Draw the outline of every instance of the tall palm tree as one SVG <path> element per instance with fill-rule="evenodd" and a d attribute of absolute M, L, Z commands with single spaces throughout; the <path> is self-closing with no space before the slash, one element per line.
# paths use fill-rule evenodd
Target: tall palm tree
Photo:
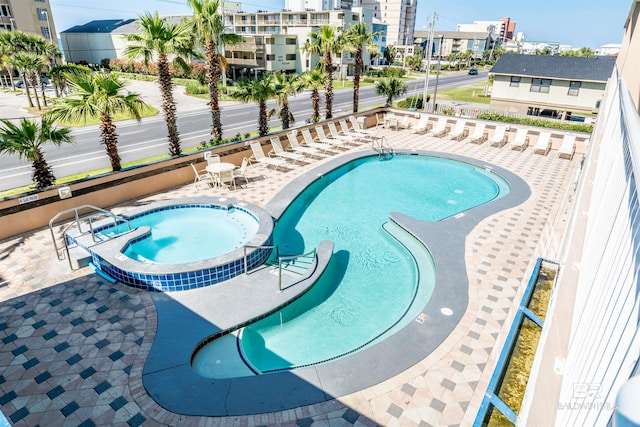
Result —
<path fill-rule="evenodd" d="M 326 84 L 326 74 L 320 70 L 316 69 L 306 72 L 301 75 L 301 79 L 302 85 L 306 88 L 311 89 L 312 116 L 311 121 L 315 123 L 320 121 L 320 99 L 319 90 Z"/>
<path fill-rule="evenodd" d="M 49 67 L 55 65 L 55 59 L 62 56 L 59 48 L 49 41 L 42 37 L 30 35 L 28 41 L 30 46 L 30 50 L 35 54 L 41 57 L 43 62 L 41 68 L 36 71 L 38 87 L 40 87 L 44 106 L 47 107 L 47 102 L 45 94 L 45 85 L 39 75 L 46 64 Z M 35 85 L 34 87 L 34 92 L 36 92 Z"/>
<path fill-rule="evenodd" d="M 368 31 L 367 24 L 363 22 L 358 22 L 349 27 L 345 33 L 345 38 L 348 42 L 355 52 L 354 88 L 353 95 L 353 112 L 358 113 L 360 80 L 364 70 L 363 51 L 365 48 L 369 53 L 378 52 L 378 48 L 374 43 L 374 37 L 378 36 L 380 32 L 372 32 Z"/>
<path fill-rule="evenodd" d="M 139 33 L 124 35 L 131 44 L 126 47 L 124 52 L 126 56 L 132 59 L 142 57 L 147 66 L 155 57 L 158 68 L 158 78 L 163 102 L 162 107 L 168 130 L 169 148 L 171 156 L 179 156 L 182 152 L 176 121 L 176 106 L 172 91 L 173 85 L 169 65 L 169 57 L 173 57 L 174 63 L 183 68 L 188 69 L 185 58 L 195 54 L 192 48 L 190 33 L 187 26 L 180 24 L 172 24 L 161 18 L 158 13 L 152 14 L 147 12 L 139 17 L 137 22 Z"/>
<path fill-rule="evenodd" d="M 386 100 L 385 107 L 391 107 L 393 99 L 405 93 L 407 89 L 407 85 L 400 79 L 393 77 L 389 78 L 378 81 L 375 87 L 376 94 L 386 96 Z"/>
<path fill-rule="evenodd" d="M 32 162 L 33 171 L 32 178 L 36 185 L 37 189 L 43 189 L 53 184 L 56 179 L 51 168 L 44 158 L 43 145 L 49 142 L 57 146 L 72 142 L 72 137 L 69 129 L 53 127 L 53 119 L 45 117 L 40 121 L 23 118 L 17 125 L 8 120 L 0 120 L 0 153 L 15 154 Z"/>
<path fill-rule="evenodd" d="M 31 95 L 28 82 L 31 82 L 31 87 L 35 89 L 34 80 L 36 80 L 37 85 L 37 78 L 32 80 L 34 72 L 42 67 L 43 63 L 42 59 L 35 54 L 23 52 L 18 52 L 11 57 L 7 62 L 13 68 L 17 69 L 22 76 L 23 81 L 27 96 L 29 107 L 33 108 L 34 104 Z M 36 94 L 35 98 L 38 110 L 41 110 L 41 108 L 38 96 Z"/>
<path fill-rule="evenodd" d="M 140 122 L 142 110 L 148 106 L 141 99 L 139 94 L 129 92 L 125 95 L 122 90 L 126 83 L 114 74 L 88 74 L 70 74 L 69 79 L 72 89 L 71 95 L 58 101 L 49 113 L 53 118 L 72 121 L 86 120 L 91 117 L 99 117 L 101 122 L 100 128 L 102 142 L 105 146 L 113 171 L 121 170 L 121 160 L 117 149 L 118 136 L 116 132 L 116 126 L 113 121 L 113 115 L 117 113 L 126 113 Z"/>
<path fill-rule="evenodd" d="M 274 76 L 274 96 L 279 107 L 279 111 L 278 114 L 282 122 L 282 126 L 283 130 L 290 128 L 290 122 L 295 120 L 290 110 L 288 99 L 290 95 L 294 95 L 302 91 L 304 87 L 301 82 L 299 76 L 296 74 L 276 73 Z"/>
<path fill-rule="evenodd" d="M 269 99 L 274 96 L 274 78 L 272 74 L 267 74 L 262 77 L 253 80 L 245 79 L 241 80 L 238 84 L 235 92 L 231 96 L 245 103 L 252 102 L 257 102 L 259 106 L 259 118 L 258 122 L 259 128 L 259 135 L 263 136 L 267 134 L 269 130 L 268 123 L 268 117 L 266 104 Z"/>
<path fill-rule="evenodd" d="M 323 64 L 324 70 L 327 76 L 325 87 L 325 119 L 332 119 L 333 83 L 333 63 L 332 54 L 337 54 L 341 52 L 345 42 L 344 38 L 340 35 L 335 27 L 328 25 L 322 25 L 319 32 L 310 33 L 310 37 L 303 47 L 303 51 L 323 57 Z"/>
<path fill-rule="evenodd" d="M 225 67 L 222 66 L 223 57 L 218 50 L 226 44 L 233 44 L 241 41 L 242 37 L 235 34 L 224 33 L 224 24 L 220 0 L 189 0 L 189 4 L 193 10 L 193 14 L 188 23 L 193 35 L 200 39 L 205 51 L 205 61 L 207 69 L 209 95 L 210 99 L 209 103 L 212 117 L 212 138 L 217 141 L 222 139 L 222 131 L 221 112 L 219 106 L 218 82 Z"/>

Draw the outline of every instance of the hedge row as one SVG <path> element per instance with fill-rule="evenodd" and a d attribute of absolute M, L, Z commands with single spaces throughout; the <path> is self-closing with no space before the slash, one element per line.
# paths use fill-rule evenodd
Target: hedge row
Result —
<path fill-rule="evenodd" d="M 519 124 L 524 125 L 558 129 L 575 132 L 591 133 L 593 130 L 593 125 L 589 124 L 565 122 L 556 121 L 534 118 L 526 118 L 512 117 L 494 113 L 480 113 L 476 118 L 485 120 L 505 122 L 506 123 Z"/>

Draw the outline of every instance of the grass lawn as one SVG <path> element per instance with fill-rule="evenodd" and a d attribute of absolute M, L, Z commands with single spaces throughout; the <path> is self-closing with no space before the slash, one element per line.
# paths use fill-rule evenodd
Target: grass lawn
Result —
<path fill-rule="evenodd" d="M 468 87 L 460 87 L 438 90 L 437 97 L 441 100 L 453 100 L 463 102 L 478 103 L 489 104 L 491 99 L 489 96 L 482 96 L 483 92 L 484 86 L 488 85 L 488 81 L 483 81 L 485 82 L 476 83 Z"/>
<path fill-rule="evenodd" d="M 99 124 L 100 122 L 99 117 L 89 117 L 85 120 L 73 121 L 59 120 L 55 122 L 61 126 L 72 127 L 79 127 Z M 152 106 L 149 106 L 143 110 L 141 114 L 142 118 L 158 115 L 159 110 Z M 130 115 L 120 113 L 113 116 L 113 120 L 114 122 L 133 119 Z"/>

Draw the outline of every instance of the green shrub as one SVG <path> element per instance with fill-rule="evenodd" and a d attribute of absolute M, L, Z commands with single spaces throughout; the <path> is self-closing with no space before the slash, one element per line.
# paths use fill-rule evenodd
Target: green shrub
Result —
<path fill-rule="evenodd" d="M 361 81 L 364 83 L 374 83 L 374 79 L 372 78 L 366 77 Z"/>
<path fill-rule="evenodd" d="M 593 130 L 593 125 L 589 124 L 580 124 L 548 120 L 536 118 L 522 118 L 506 116 L 495 113 L 481 113 L 476 117 L 479 119 L 494 121 L 498 121 L 507 123 L 518 124 L 548 128 L 560 129 L 575 132 L 591 133 Z"/>
<path fill-rule="evenodd" d="M 187 94 L 191 95 L 195 95 L 204 94 L 208 93 L 208 87 L 205 85 L 201 84 L 196 81 L 190 81 L 186 83 L 185 90 Z"/>
<path fill-rule="evenodd" d="M 405 99 L 398 102 L 397 104 L 398 108 L 410 108 L 423 109 L 423 94 L 420 95 L 410 96 Z M 427 96 L 427 102 L 429 102 L 430 96 Z"/>

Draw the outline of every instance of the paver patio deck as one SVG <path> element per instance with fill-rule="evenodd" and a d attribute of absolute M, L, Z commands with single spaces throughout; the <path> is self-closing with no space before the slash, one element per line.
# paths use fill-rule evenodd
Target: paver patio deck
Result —
<path fill-rule="evenodd" d="M 383 425 L 388 426 L 469 425 L 475 417 L 512 318 L 512 313 L 535 260 L 546 246 L 542 238 L 560 231 L 579 160 L 557 159 L 554 150 L 547 156 L 531 154 L 531 147 L 524 152 L 416 135 L 403 131 L 380 130 L 394 147 L 456 153 L 503 167 L 521 176 L 531 188 L 532 195 L 524 204 L 484 219 L 467 237 L 465 250 L 469 281 L 469 303 L 466 313 L 451 335 L 436 351 L 408 370 L 373 387 L 332 401 L 286 411 L 245 417 L 188 417 L 166 411 L 149 397 L 142 384 L 142 369 L 154 336 L 157 321 L 154 304 L 147 292 L 109 283 L 87 268 L 70 272 L 66 261 L 57 261 L 46 228 L 0 241 L 0 282 L 7 281 L 0 291 L 0 409 L 14 425 L 212 425 L 237 426 L 280 425 Z M 263 206 L 290 180 L 317 165 L 320 161 L 285 172 L 268 172 L 268 179 L 263 179 L 255 169 L 248 173 L 254 178 L 247 187 L 232 191 L 224 189 L 202 189 L 199 194 L 230 195 Z M 155 201 L 193 196 L 195 190 L 191 184 L 112 207 L 115 212 Z M 370 149 L 365 145 L 350 150 Z"/>

